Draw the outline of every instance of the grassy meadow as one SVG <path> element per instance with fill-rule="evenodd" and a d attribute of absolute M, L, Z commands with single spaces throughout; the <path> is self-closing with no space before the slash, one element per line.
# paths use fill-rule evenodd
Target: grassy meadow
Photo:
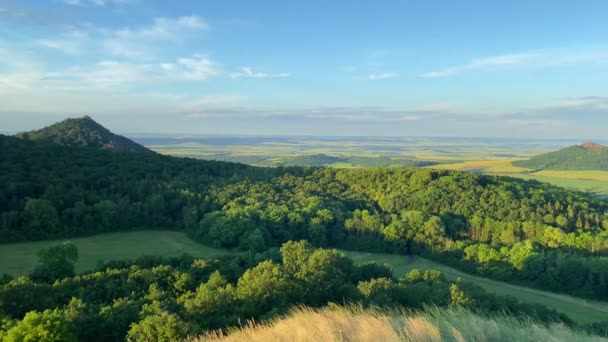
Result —
<path fill-rule="evenodd" d="M 513 285 L 478 276 L 472 275 L 444 265 L 419 257 L 388 254 L 383 254 L 343 251 L 348 256 L 358 263 L 375 261 L 377 263 L 390 265 L 396 277 L 401 277 L 413 269 L 435 269 L 441 271 L 447 278 L 452 280 L 461 279 L 475 284 L 490 292 L 504 296 L 512 296 L 523 302 L 536 303 L 541 304 L 565 314 L 579 322 L 590 322 L 608 319 L 608 303 L 601 303 L 594 301 L 590 301 L 565 295 L 538 290 L 526 287 Z"/>
<path fill-rule="evenodd" d="M 101 234 L 95 236 L 70 239 L 79 248 L 79 258 L 76 265 L 77 271 L 81 272 L 93 269 L 99 261 L 123 259 L 134 259 L 143 255 L 176 256 L 187 253 L 196 257 L 211 258 L 236 252 L 227 250 L 211 248 L 190 240 L 184 233 L 172 231 L 151 230 L 149 231 L 139 231 Z M 374 261 L 380 264 L 387 264 L 392 267 L 396 276 L 400 277 L 414 268 L 440 270 L 450 279 L 460 278 L 474 283 L 493 293 L 512 296 L 524 302 L 539 303 L 564 313 L 581 323 L 604 320 L 608 317 L 608 303 L 594 302 L 572 297 L 508 284 L 468 274 L 420 257 L 342 251 L 357 263 Z M 23 275 L 33 270 L 37 262 L 36 254 L 38 250 L 66 240 L 54 240 L 0 245 L 0 274 Z"/>
<path fill-rule="evenodd" d="M 146 255 L 155 255 L 168 257 L 177 256 L 186 253 L 196 257 L 211 258 L 233 252 L 204 246 L 190 239 L 184 233 L 173 231 L 153 230 L 145 231 L 122 232 L 102 234 L 88 237 L 7 244 L 0 244 L 0 274 L 5 273 L 12 275 L 22 275 L 31 272 L 35 267 L 37 263 L 36 253 L 41 249 L 67 241 L 73 242 L 78 248 L 79 256 L 76 266 L 76 272 L 82 272 L 93 269 L 99 261 L 126 259 L 134 259 Z"/>

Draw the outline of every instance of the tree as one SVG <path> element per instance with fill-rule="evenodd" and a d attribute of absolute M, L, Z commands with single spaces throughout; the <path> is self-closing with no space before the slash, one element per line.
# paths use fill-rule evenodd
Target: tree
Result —
<path fill-rule="evenodd" d="M 32 278 L 51 282 L 55 280 L 75 275 L 75 265 L 74 265 L 78 258 L 78 251 L 76 246 L 70 242 L 65 242 L 64 244 L 49 247 L 38 252 L 39 264 L 32 273 Z"/>
<path fill-rule="evenodd" d="M 144 318 L 131 326 L 127 336 L 130 341 L 139 342 L 171 342 L 181 340 L 187 336 L 190 329 L 188 325 L 184 322 L 175 314 L 169 312 L 161 308 L 159 302 L 153 302 L 152 304 L 146 305 L 142 308 L 140 315 Z"/>
<path fill-rule="evenodd" d="M 465 294 L 463 291 L 461 291 L 457 284 L 454 283 L 450 285 L 450 298 L 451 296 L 450 304 L 455 305 L 467 305 L 470 301 L 470 300 Z"/>
<path fill-rule="evenodd" d="M 32 237 L 45 237 L 57 235 L 61 227 L 58 213 L 54 205 L 50 201 L 42 199 L 29 199 L 24 208 L 23 214 L 26 228 L 31 236 Z"/>
<path fill-rule="evenodd" d="M 285 307 L 292 288 L 287 277 L 283 272 L 280 266 L 270 261 L 263 261 L 253 268 L 246 271 L 238 281 L 236 291 L 238 298 L 244 302 L 243 307 L 245 313 L 249 315 L 258 315 L 273 310 L 279 311 Z"/>
<path fill-rule="evenodd" d="M 46 310 L 42 312 L 32 311 L 27 313 L 24 318 L 10 329 L 9 329 L 4 337 L 4 341 L 9 342 L 24 342 L 28 341 L 47 342 L 65 342 L 76 341 L 75 337 L 69 330 L 65 320 L 61 311 L 57 309 L 52 310 Z"/>

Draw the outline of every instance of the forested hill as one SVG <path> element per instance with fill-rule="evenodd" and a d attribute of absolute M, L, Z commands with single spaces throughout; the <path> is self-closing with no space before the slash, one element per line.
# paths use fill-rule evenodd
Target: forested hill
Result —
<path fill-rule="evenodd" d="M 205 161 L 152 154 L 124 153 L 22 140 L 14 137 L 0 137 L 0 242 L 89 235 L 102 232 L 148 228 L 168 228 L 186 231 L 192 238 L 214 246 L 259 252 L 291 240 L 307 240 L 315 246 L 327 246 L 370 251 L 421 254 L 465 270 L 504 280 L 596 299 L 608 300 L 608 203 L 589 195 L 538 182 L 479 175 L 454 171 L 407 168 L 345 169 L 292 167 L 260 168 L 233 163 Z"/>
<path fill-rule="evenodd" d="M 27 140 L 51 142 L 66 146 L 80 146 L 124 152 L 154 153 L 143 146 L 142 146 L 123 136 L 117 135 L 111 132 L 88 116 L 78 118 L 70 118 L 41 129 L 17 134 L 18 138 Z"/>
<path fill-rule="evenodd" d="M 608 170 L 608 146 L 588 142 L 581 145 L 572 146 L 561 150 L 540 155 L 533 157 L 528 160 L 514 161 L 513 165 L 536 170 Z"/>

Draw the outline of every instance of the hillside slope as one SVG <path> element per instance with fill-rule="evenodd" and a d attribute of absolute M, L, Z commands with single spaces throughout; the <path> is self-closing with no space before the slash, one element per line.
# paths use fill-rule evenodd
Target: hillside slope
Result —
<path fill-rule="evenodd" d="M 532 321 L 523 322 L 508 316 L 501 316 L 494 318 L 484 318 L 463 309 L 432 309 L 422 313 L 417 313 L 363 310 L 346 308 L 334 308 L 321 310 L 301 309 L 282 319 L 277 320 L 267 325 L 249 324 L 242 328 L 234 330 L 225 336 L 216 333 L 191 339 L 190 342 L 217 341 L 225 342 L 240 341 L 359 341 L 608 341 L 607 339 L 573 330 L 563 325 L 555 325 L 548 327 Z"/>
<path fill-rule="evenodd" d="M 98 123 L 88 116 L 78 118 L 70 118 L 41 129 L 17 134 L 17 137 L 26 140 L 50 142 L 66 146 L 78 146 L 89 147 L 99 149 L 105 149 L 122 152 L 152 153 L 151 151 L 127 138 L 113 133 Z"/>
<path fill-rule="evenodd" d="M 528 160 L 514 161 L 512 165 L 537 170 L 608 170 L 608 146 L 588 142 L 581 145 L 577 145 L 562 149 L 557 151 L 544 154 L 533 157 Z"/>

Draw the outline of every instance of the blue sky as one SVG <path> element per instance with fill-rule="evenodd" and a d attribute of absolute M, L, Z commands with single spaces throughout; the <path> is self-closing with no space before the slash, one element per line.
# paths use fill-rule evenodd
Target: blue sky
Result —
<path fill-rule="evenodd" d="M 608 123 L 608 1 L 231 1 L 65 0 L 33 1 L 0 0 L 0 131 L 30 130 L 66 117 L 88 114 L 114 131 L 137 133 L 305 135 L 476 136 L 606 139 Z"/>

